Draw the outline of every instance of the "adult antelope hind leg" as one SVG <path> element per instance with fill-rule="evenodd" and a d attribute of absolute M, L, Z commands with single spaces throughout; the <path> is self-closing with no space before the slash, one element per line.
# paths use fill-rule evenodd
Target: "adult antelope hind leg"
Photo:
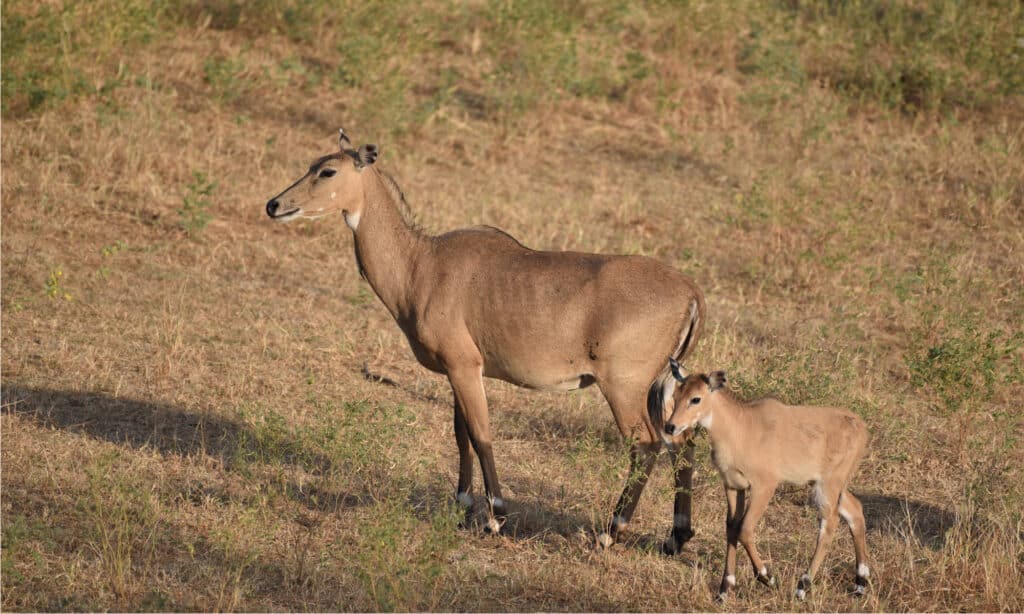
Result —
<path fill-rule="evenodd" d="M 691 524 L 692 512 L 692 482 L 695 452 L 695 445 L 691 438 L 686 440 L 685 444 L 681 447 L 677 446 L 670 450 L 674 475 L 675 494 L 672 532 L 662 547 L 663 554 L 670 556 L 679 555 L 682 551 L 684 546 L 694 535 Z"/>
<path fill-rule="evenodd" d="M 621 495 L 616 505 L 606 531 L 598 536 L 598 546 L 607 547 L 612 545 L 631 520 L 641 495 L 647 483 L 661 445 L 660 441 L 653 439 L 653 435 L 645 425 L 647 385 L 630 384 L 625 382 L 610 382 L 598 380 L 598 384 L 610 407 L 619 429 L 624 436 L 634 438 L 630 451 L 630 469 Z"/>

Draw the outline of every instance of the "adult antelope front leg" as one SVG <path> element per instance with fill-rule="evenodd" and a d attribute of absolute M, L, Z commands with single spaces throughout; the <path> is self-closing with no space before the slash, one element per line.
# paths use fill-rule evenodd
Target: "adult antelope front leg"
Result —
<path fill-rule="evenodd" d="M 463 410 L 458 400 L 458 396 L 454 394 L 454 429 L 459 455 L 459 479 L 456 494 L 456 503 L 464 508 L 465 516 L 463 520 L 463 525 L 467 522 L 473 506 L 472 487 L 473 471 L 472 467 L 473 455 L 468 428 Z"/>
<path fill-rule="evenodd" d="M 448 368 L 448 377 L 454 394 L 456 411 L 461 411 L 469 441 L 479 460 L 484 481 L 486 496 L 489 504 L 487 530 L 493 533 L 498 533 L 507 516 L 507 510 L 502 496 L 493 456 L 486 397 L 484 392 L 481 367 Z M 468 468 L 470 462 L 460 449 L 460 494 L 464 478 L 468 490 L 471 472 Z M 456 438 L 460 437 L 457 425 Z"/>

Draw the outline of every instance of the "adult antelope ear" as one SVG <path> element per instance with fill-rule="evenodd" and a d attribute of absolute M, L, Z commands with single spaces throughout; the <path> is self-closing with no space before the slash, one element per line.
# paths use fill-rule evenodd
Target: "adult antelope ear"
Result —
<path fill-rule="evenodd" d="M 727 382 L 726 373 L 727 372 L 719 370 L 712 373 L 708 376 L 708 386 L 710 391 L 714 392 L 724 387 Z"/>
<path fill-rule="evenodd" d="M 339 128 L 339 148 L 343 153 L 346 149 L 351 150 L 353 147 L 351 142 L 347 135 L 344 132 L 343 128 Z"/>
<path fill-rule="evenodd" d="M 373 164 L 376 160 L 378 156 L 378 147 L 374 144 L 366 144 L 359 147 L 358 152 L 358 159 L 360 166 L 368 166 Z"/>
<path fill-rule="evenodd" d="M 669 357 L 669 363 L 672 374 L 675 379 L 680 382 L 684 382 L 687 376 L 687 372 L 685 367 L 679 363 L 673 358 Z"/>

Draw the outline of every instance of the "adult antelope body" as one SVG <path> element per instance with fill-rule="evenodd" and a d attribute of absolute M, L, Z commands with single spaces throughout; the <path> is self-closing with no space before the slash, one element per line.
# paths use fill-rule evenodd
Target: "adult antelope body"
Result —
<path fill-rule="evenodd" d="M 745 404 L 735 398 L 726 387 L 725 371 L 684 377 L 673 362 L 673 374 L 680 385 L 666 396 L 668 401 L 662 408 L 652 408 L 652 421 L 659 421 L 668 416 L 663 428 L 668 437 L 684 436 L 698 425 L 706 430 L 712 449 L 712 459 L 725 485 L 728 503 L 726 563 L 718 599 L 724 599 L 729 588 L 735 584 L 736 545 L 742 543 L 751 561 L 756 579 L 769 586 L 775 586 L 775 580 L 761 558 L 754 541 L 754 530 L 779 482 L 802 485 L 812 482 L 820 520 L 818 541 L 807 572 L 799 579 L 797 597 L 804 598 L 827 551 L 840 517 L 847 523 L 852 534 L 856 560 L 855 594 L 864 594 L 869 573 L 865 534 L 866 528 L 861 504 L 846 488 L 863 455 L 868 436 L 865 424 L 856 414 L 840 408 L 789 406 L 770 398 Z"/>
<path fill-rule="evenodd" d="M 281 221 L 340 211 L 354 236 L 356 261 L 361 272 L 405 334 L 419 364 L 448 378 L 454 394 L 454 429 L 460 457 L 456 500 L 471 508 L 472 449 L 479 458 L 489 506 L 488 530 L 497 531 L 507 512 L 494 463 L 487 405 L 482 377 L 493 377 L 527 388 L 570 390 L 597 384 L 609 404 L 620 432 L 636 441 L 631 450 L 631 475 L 614 510 L 608 532 L 598 537 L 601 544 L 608 546 L 632 515 L 662 442 L 659 430 L 650 422 L 646 406 L 651 382 L 664 370 L 668 356 L 679 360 L 691 351 L 701 333 L 705 307 L 703 295 L 690 278 L 651 258 L 530 250 L 502 231 L 488 227 L 474 227 L 431 236 L 406 222 L 400 210 L 405 198 L 393 180 L 376 166 L 377 147 L 369 144 L 355 148 L 341 130 L 339 152 L 316 159 L 304 176 L 266 203 L 267 215 Z M 692 444 L 678 451 L 688 462 L 675 462 L 677 491 L 673 532 L 665 547 L 675 553 L 691 535 L 690 499 Z"/>

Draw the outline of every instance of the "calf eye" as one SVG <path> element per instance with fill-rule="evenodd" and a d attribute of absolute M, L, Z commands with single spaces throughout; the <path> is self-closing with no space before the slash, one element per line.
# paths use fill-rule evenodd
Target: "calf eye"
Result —
<path fill-rule="evenodd" d="M 318 178 L 327 178 L 331 177 L 335 175 L 337 171 L 334 169 L 326 168 L 321 170 L 318 174 Z"/>
<path fill-rule="evenodd" d="M 693 405 L 698 404 L 701 402 L 701 397 L 694 397 L 690 399 L 690 403 Z"/>

